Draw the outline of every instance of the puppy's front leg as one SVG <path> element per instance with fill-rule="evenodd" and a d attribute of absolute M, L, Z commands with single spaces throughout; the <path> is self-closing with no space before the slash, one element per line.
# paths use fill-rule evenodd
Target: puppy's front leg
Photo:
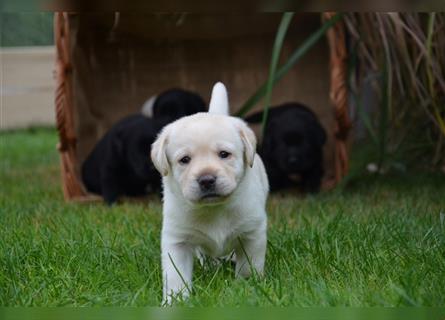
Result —
<path fill-rule="evenodd" d="M 267 242 L 266 228 L 265 227 L 258 230 L 250 233 L 238 239 L 240 242 L 235 251 L 236 257 L 236 276 L 249 277 L 251 274 L 253 269 L 260 275 L 262 275 L 264 267 Z"/>
<path fill-rule="evenodd" d="M 167 302 L 169 305 L 172 301 L 172 297 L 180 293 L 184 297 L 188 296 L 191 285 L 193 266 L 193 251 L 191 247 L 186 244 L 163 241 L 162 246 L 162 259 L 163 281 L 163 302 Z"/>
<path fill-rule="evenodd" d="M 109 169 L 103 166 L 100 173 L 101 183 L 101 187 L 102 195 L 106 203 L 110 206 L 116 202 L 119 196 L 120 192 L 119 182 L 116 173 L 113 169 Z"/>
<path fill-rule="evenodd" d="M 307 193 L 318 193 L 320 190 L 321 183 L 323 175 L 323 169 L 320 161 L 320 164 L 315 165 L 312 169 L 308 171 L 303 173 L 301 176 L 302 179 L 301 184 L 302 190 Z"/>

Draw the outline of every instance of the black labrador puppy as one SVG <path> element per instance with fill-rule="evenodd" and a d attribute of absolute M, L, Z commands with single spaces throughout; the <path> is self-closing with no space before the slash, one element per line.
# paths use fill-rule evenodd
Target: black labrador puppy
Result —
<path fill-rule="evenodd" d="M 97 194 L 102 195 L 106 203 L 110 205 L 117 201 L 118 197 L 122 195 L 131 196 L 141 196 L 160 188 L 161 180 L 149 157 L 150 147 L 163 125 L 159 122 L 153 119 L 148 118 L 142 115 L 136 114 L 125 118 L 114 125 L 103 137 L 96 145 L 82 165 L 82 177 L 84 184 L 88 191 Z"/>
<path fill-rule="evenodd" d="M 259 149 L 259 152 L 264 162 L 269 180 L 271 191 L 274 191 L 288 187 L 294 184 L 295 176 L 299 176 L 301 188 L 304 192 L 315 193 L 319 191 L 324 172 L 323 167 L 323 155 L 322 148 L 326 141 L 326 133 L 316 116 L 308 107 L 298 103 L 287 103 L 270 109 L 265 127 L 263 141 Z M 258 112 L 246 118 L 246 121 L 250 123 L 257 123 L 262 122 L 263 112 Z"/>
<path fill-rule="evenodd" d="M 198 94 L 180 89 L 171 89 L 164 92 L 157 97 L 153 105 L 152 117 L 156 119 L 163 119 L 170 122 L 185 116 L 200 112 L 207 112 L 205 101 Z"/>
<path fill-rule="evenodd" d="M 179 89 L 173 89 L 165 92 L 158 96 L 153 106 L 154 110 L 153 119 L 140 114 L 131 115 L 121 120 L 111 127 L 109 131 L 103 136 L 83 163 L 81 170 L 82 179 L 86 188 L 90 192 L 102 195 L 106 203 L 110 205 L 117 201 L 120 196 L 140 196 L 145 195 L 151 191 L 159 191 L 161 187 L 161 177 L 153 165 L 150 158 L 150 149 L 158 134 L 165 125 L 181 117 L 205 110 L 205 102 L 197 94 Z"/>

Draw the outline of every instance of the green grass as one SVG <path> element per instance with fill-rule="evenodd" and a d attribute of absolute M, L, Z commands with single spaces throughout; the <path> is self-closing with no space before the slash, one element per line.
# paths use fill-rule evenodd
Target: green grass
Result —
<path fill-rule="evenodd" d="M 375 179 L 366 176 L 344 190 L 305 198 L 275 195 L 270 198 L 268 205 L 269 218 L 268 247 L 265 278 L 243 280 L 235 279 L 232 267 L 228 264 L 206 269 L 197 264 L 194 275 L 194 292 L 189 300 L 179 304 L 194 306 L 282 305 L 309 306 L 443 306 L 445 301 L 445 189 L 444 176 L 436 173 Z M 161 285 L 159 239 L 161 220 L 161 208 L 159 200 L 146 203 L 128 203 L 109 208 L 99 204 L 76 204 L 64 202 L 60 186 L 59 165 L 56 147 L 57 137 L 53 129 L 40 129 L 32 131 L 20 131 L 0 134 L 0 305 L 19 306 L 159 305 L 161 297 Z"/>

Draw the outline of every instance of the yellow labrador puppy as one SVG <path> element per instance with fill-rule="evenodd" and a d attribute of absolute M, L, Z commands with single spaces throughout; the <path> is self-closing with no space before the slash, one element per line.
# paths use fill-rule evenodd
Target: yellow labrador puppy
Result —
<path fill-rule="evenodd" d="M 245 277 L 250 275 L 253 269 L 262 275 L 265 260 L 267 219 L 265 207 L 269 187 L 265 170 L 262 161 L 256 153 L 256 142 L 255 135 L 241 119 L 229 116 L 228 98 L 225 86 L 220 82 L 214 86 L 208 113 L 200 113 L 182 118 L 170 124 L 164 128 L 152 146 L 151 157 L 155 166 L 163 176 L 163 223 L 161 239 L 163 283 L 163 300 L 169 304 L 173 296 L 178 295 L 187 296 L 191 287 L 194 254 L 205 254 L 211 257 L 221 257 L 234 252 L 236 264 L 236 274 Z"/>

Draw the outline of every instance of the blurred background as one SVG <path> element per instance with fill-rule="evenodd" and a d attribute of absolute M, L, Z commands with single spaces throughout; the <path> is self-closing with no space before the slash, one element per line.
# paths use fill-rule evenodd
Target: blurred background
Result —
<path fill-rule="evenodd" d="M 50 12 L 34 12 L 28 13 L 13 12 L 9 13 L 1 13 L 1 28 L 0 45 L 2 82 L 1 93 L 2 112 L 0 122 L 1 130 L 24 128 L 35 126 L 51 126 L 55 125 L 54 102 L 54 81 L 51 73 L 54 68 L 55 55 L 53 31 L 53 20 L 54 14 Z"/>
<path fill-rule="evenodd" d="M 349 173 L 368 171 L 384 173 L 389 171 L 406 172 L 411 169 L 443 172 L 445 168 L 445 124 L 444 120 L 445 93 L 444 67 L 445 47 L 444 32 L 445 28 L 444 15 L 439 13 L 420 14 L 382 13 L 355 14 L 347 13 L 342 18 L 346 32 L 346 40 L 348 54 L 347 65 L 348 114 L 353 124 L 351 134 L 353 167 Z M 0 130 L 4 130 L 55 125 L 54 100 L 55 85 L 54 76 L 55 57 L 53 12 L 8 12 L 1 15 L 1 65 L 2 77 Z M 284 77 L 284 85 L 274 87 L 275 102 L 295 97 L 287 94 L 288 83 L 298 83 L 293 94 L 315 109 L 326 129 L 334 132 L 333 116 L 328 93 L 328 46 L 326 38 L 322 37 L 312 51 Z M 109 13 L 107 18 L 94 24 L 84 19 L 98 37 L 106 38 L 105 50 L 113 48 L 111 44 L 118 43 L 124 51 L 118 54 L 129 54 L 125 46 L 132 41 L 133 49 L 142 47 L 134 39 L 143 29 L 142 21 L 127 15 L 120 18 L 115 39 L 104 37 L 101 28 L 104 24 L 113 25 L 113 13 Z M 82 114 L 85 124 L 85 134 L 96 137 L 89 142 L 81 137 L 78 143 L 78 150 L 89 150 L 96 139 L 114 122 L 128 110 L 135 110 L 152 92 L 139 90 L 136 97 L 133 93 L 134 106 L 116 107 L 104 124 L 97 120 L 88 124 L 88 116 Z M 302 15 L 297 15 L 290 28 L 305 30 L 305 32 L 292 32 L 283 46 L 281 63 L 285 61 L 303 41 L 318 30 L 314 22 L 321 21 L 320 15 L 314 14 L 311 19 L 302 19 Z M 247 82 L 242 76 L 227 78 L 231 82 L 253 87 L 267 77 L 268 65 L 258 66 L 253 64 L 269 60 L 272 49 L 272 40 L 278 24 L 276 19 L 268 28 L 272 36 L 264 46 L 264 59 L 253 62 L 241 72 L 251 73 L 251 78 Z M 164 20 L 157 24 L 169 29 L 171 24 L 178 29 L 185 26 L 185 34 L 178 37 L 187 37 L 187 15 L 172 15 L 165 19 L 155 15 L 153 20 Z M 233 91 L 235 111 L 243 107 L 251 92 L 239 92 Z M 152 32 L 145 39 L 170 50 L 174 45 L 162 43 L 162 35 L 158 37 Z M 207 99 L 208 92 L 202 92 L 203 85 L 192 79 L 191 89 L 199 89 Z M 84 39 L 86 47 L 91 39 L 82 35 L 90 32 L 79 27 L 79 39 Z M 133 76 L 133 85 L 148 80 L 126 74 L 121 76 Z M 262 102 L 249 106 L 257 109 L 265 106 Z M 103 72 L 95 75 L 98 84 L 101 80 Z M 227 54 L 235 55 L 242 53 L 241 48 L 238 53 L 233 50 Z M 165 51 L 175 60 L 175 53 Z M 253 68 L 265 71 L 254 74 Z M 232 42 L 233 47 L 240 47 L 240 43 Z M 80 17 L 73 25 L 82 23 Z M 169 67 L 174 68 L 184 65 L 177 64 Z M 128 90 L 113 83 L 116 88 Z M 82 80 L 85 86 L 90 86 L 87 81 Z M 104 90 L 95 87 L 96 93 Z M 168 39 L 168 30 L 163 37 Z M 112 58 L 108 66 L 115 62 Z M 326 153 L 333 154 L 329 148 Z M 94 99 L 88 98 L 93 105 Z"/>

